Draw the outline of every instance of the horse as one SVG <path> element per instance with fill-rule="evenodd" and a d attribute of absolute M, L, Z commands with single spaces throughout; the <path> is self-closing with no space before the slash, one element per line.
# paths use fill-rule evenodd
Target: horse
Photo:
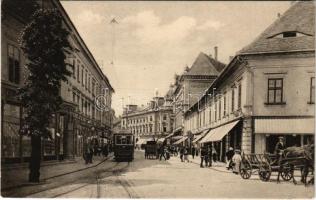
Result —
<path fill-rule="evenodd" d="M 308 183 L 307 180 L 306 181 L 307 177 L 310 167 L 311 168 L 313 173 L 314 169 L 314 145 L 308 144 L 310 145 L 305 145 L 300 147 L 292 146 L 294 147 L 289 147 L 282 151 L 282 156 L 280 157 L 279 164 L 279 168 L 277 180 L 278 184 L 279 182 L 279 178 L 280 174 L 284 169 L 285 166 L 289 166 L 291 175 L 293 179 L 293 183 L 297 185 L 297 182 L 294 177 L 294 174 L 295 166 L 301 166 L 301 180 L 305 185 L 305 186 L 309 183 L 313 182 L 313 177 Z"/>

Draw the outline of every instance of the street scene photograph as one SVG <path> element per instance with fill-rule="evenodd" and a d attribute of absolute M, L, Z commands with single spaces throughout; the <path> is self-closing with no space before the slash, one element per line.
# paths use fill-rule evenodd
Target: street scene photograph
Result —
<path fill-rule="evenodd" d="M 314 174 L 315 102 L 315 1 L 126 1 L 24 0 L 1 0 L 1 198 L 78 198 L 133 199 L 309 199 L 315 198 Z"/>

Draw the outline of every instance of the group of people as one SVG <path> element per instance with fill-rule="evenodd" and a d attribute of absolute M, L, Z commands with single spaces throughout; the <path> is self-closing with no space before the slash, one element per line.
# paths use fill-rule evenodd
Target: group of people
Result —
<path fill-rule="evenodd" d="M 85 145 L 84 146 L 84 150 L 83 157 L 85 161 L 86 164 L 88 164 L 92 163 L 93 159 L 93 156 L 101 156 L 101 153 L 104 157 L 108 156 L 108 154 L 111 149 L 110 147 L 109 149 L 107 145 L 98 146 L 98 145 L 87 144 Z"/>

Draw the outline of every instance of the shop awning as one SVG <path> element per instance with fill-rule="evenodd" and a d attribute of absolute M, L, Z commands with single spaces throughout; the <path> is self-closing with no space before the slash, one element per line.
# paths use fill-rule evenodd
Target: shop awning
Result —
<path fill-rule="evenodd" d="M 269 118 L 271 119 L 255 119 L 255 128 L 254 132 L 257 134 L 314 134 L 315 132 L 315 124 L 314 118 L 290 118 L 286 119 L 286 118 L 281 119 L 279 118 L 277 119 L 273 118 L 275 119 Z"/>
<path fill-rule="evenodd" d="M 212 135 L 210 139 L 212 141 L 218 141 L 222 140 L 223 137 L 228 134 L 231 129 L 235 127 L 234 126 L 240 121 L 235 121 L 230 123 L 229 123 L 220 127 L 216 128 L 216 130 L 215 134 Z"/>
<path fill-rule="evenodd" d="M 211 142 L 210 139 L 213 134 L 215 134 L 215 130 L 217 129 L 213 129 L 209 131 L 205 136 L 199 143 L 204 143 Z"/>
<path fill-rule="evenodd" d="M 161 138 L 157 140 L 159 141 L 157 142 L 164 142 L 165 138 Z"/>
<path fill-rule="evenodd" d="M 202 139 L 200 143 L 202 143 L 213 142 L 222 140 L 223 137 L 236 125 L 239 121 L 239 120 L 224 125 L 217 128 L 213 129 Z"/>
<path fill-rule="evenodd" d="M 177 140 L 181 139 L 183 136 L 173 136 L 172 139 Z"/>
<path fill-rule="evenodd" d="M 174 143 L 172 144 L 179 144 L 183 142 L 187 139 L 189 138 L 186 136 L 184 136 L 184 137 L 180 139 Z"/>
<path fill-rule="evenodd" d="M 192 142 L 195 143 L 199 141 L 201 139 L 208 133 L 209 129 L 205 130 L 201 133 L 201 134 L 196 136 Z"/>

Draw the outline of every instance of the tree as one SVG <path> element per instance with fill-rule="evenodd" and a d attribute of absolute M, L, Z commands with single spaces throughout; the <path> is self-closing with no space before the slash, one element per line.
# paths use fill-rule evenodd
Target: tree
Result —
<path fill-rule="evenodd" d="M 40 9 L 35 12 L 30 21 L 23 30 L 21 38 L 21 47 L 26 57 L 27 62 L 26 67 L 29 72 L 27 79 L 23 87 L 19 89 L 19 93 L 22 105 L 24 107 L 26 115 L 24 119 L 27 128 L 27 132 L 31 139 L 31 146 L 32 146 L 30 163 L 29 167 L 30 171 L 29 178 L 29 182 L 39 182 L 40 173 L 41 151 L 41 139 L 47 137 L 51 137 L 48 128 L 51 115 L 59 110 L 62 100 L 59 94 L 61 86 L 61 81 L 65 81 L 70 74 L 66 67 L 65 60 L 66 56 L 65 49 L 71 49 L 68 39 L 68 32 L 63 26 L 62 17 L 56 9 Z"/>

